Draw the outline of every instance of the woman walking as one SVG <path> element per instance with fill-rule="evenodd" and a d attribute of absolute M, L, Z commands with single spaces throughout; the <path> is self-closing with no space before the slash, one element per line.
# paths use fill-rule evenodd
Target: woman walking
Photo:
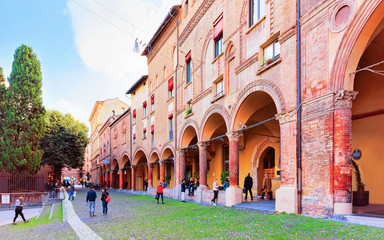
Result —
<path fill-rule="evenodd" d="M 163 188 L 164 190 L 163 184 L 164 183 L 160 182 L 157 188 L 157 192 L 156 190 L 157 196 L 156 194 L 157 203 L 159 203 L 159 199 L 161 195 L 162 204 L 164 204 L 163 199 Z"/>
<path fill-rule="evenodd" d="M 13 220 L 13 225 L 16 225 L 16 220 L 18 216 L 19 215 L 20 215 L 25 223 L 29 222 L 27 221 L 29 220 L 26 220 L 22 212 L 23 208 L 23 203 L 22 205 L 23 197 L 19 197 L 16 201 L 15 206 L 15 216 Z"/>
<path fill-rule="evenodd" d="M 103 214 L 107 214 L 108 210 L 108 205 L 109 201 L 107 201 L 108 196 L 109 198 L 109 194 L 106 190 L 106 188 L 103 188 L 102 191 L 101 201 L 102 201 Z"/>
<path fill-rule="evenodd" d="M 214 196 L 210 203 L 212 204 L 212 202 L 215 206 L 217 203 L 217 199 L 219 190 L 219 186 L 217 182 L 218 181 L 216 178 L 213 184 L 213 188 Z"/>

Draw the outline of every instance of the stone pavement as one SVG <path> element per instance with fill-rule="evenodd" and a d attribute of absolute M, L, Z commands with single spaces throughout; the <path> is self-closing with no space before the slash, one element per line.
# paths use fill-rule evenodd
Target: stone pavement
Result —
<path fill-rule="evenodd" d="M 1 211 L 0 212 L 0 226 L 4 226 L 12 223 L 13 219 L 15 215 L 15 211 L 13 210 L 3 210 Z M 33 218 L 37 216 L 42 209 L 41 207 L 37 208 L 29 208 L 23 209 L 23 212 L 24 216 L 27 220 Z M 22 222 L 22 220 L 21 216 L 18 216 L 18 220 L 17 218 L 16 222 Z"/>
<path fill-rule="evenodd" d="M 82 221 L 80 219 L 75 212 L 71 201 L 68 200 L 68 194 L 63 187 L 63 191 L 65 195 L 66 200 L 63 201 L 65 205 L 65 213 L 67 221 L 80 239 L 89 240 L 87 239 L 97 240 L 102 239 L 94 232 Z"/>
<path fill-rule="evenodd" d="M 275 210 L 275 200 L 263 200 L 257 199 L 257 200 L 245 202 L 238 204 L 237 204 L 232 207 L 239 208 L 245 208 L 257 210 L 270 212 L 274 212 Z"/>

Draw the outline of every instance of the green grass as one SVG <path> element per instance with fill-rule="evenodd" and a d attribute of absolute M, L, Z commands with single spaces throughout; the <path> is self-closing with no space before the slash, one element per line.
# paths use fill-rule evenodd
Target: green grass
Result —
<path fill-rule="evenodd" d="M 128 202 L 120 207 L 119 211 L 123 211 L 134 215 L 129 217 L 110 219 L 108 224 L 103 224 L 100 228 L 96 226 L 91 226 L 104 239 L 118 239 L 125 236 L 134 238 L 147 239 L 239 239 L 378 239 L 384 237 L 384 230 L 372 227 L 348 224 L 344 223 L 295 215 L 285 214 L 267 214 L 259 211 L 247 210 L 240 210 L 232 208 L 222 207 L 213 207 L 190 203 L 183 203 L 176 201 L 167 199 L 165 204 L 156 204 L 153 198 L 142 196 L 114 196 L 114 198 L 125 198 Z M 115 235 L 110 235 L 111 231 Z"/>
<path fill-rule="evenodd" d="M 37 220 L 35 217 L 31 219 L 30 218 L 28 224 L 23 224 L 23 222 L 18 223 L 17 225 L 13 225 L 13 227 L 18 228 L 30 228 L 34 227 L 38 225 L 41 225 L 53 223 L 60 221 L 62 222 L 63 215 L 62 212 L 62 203 L 56 203 L 54 207 L 51 219 L 49 219 L 49 217 L 52 207 L 52 205 L 45 205 L 39 218 Z"/>

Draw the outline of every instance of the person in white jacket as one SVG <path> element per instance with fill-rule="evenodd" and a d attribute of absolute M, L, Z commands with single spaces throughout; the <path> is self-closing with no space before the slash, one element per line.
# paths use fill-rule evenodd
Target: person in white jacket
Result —
<path fill-rule="evenodd" d="M 212 204 L 216 205 L 217 203 L 217 199 L 219 190 L 219 186 L 217 182 L 218 181 L 216 178 L 213 184 L 213 188 L 214 196 L 210 203 L 211 204 Z"/>

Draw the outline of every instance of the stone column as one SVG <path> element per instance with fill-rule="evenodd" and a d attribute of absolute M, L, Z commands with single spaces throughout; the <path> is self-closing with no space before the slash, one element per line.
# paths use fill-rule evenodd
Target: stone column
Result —
<path fill-rule="evenodd" d="M 148 187 L 151 188 L 153 187 L 153 164 L 148 164 Z"/>
<path fill-rule="evenodd" d="M 114 180 L 113 170 L 111 171 L 110 172 L 110 188 L 113 188 Z"/>
<path fill-rule="evenodd" d="M 185 150 L 181 149 L 179 150 L 177 150 L 177 154 L 178 158 L 177 158 L 178 160 L 176 164 L 177 170 L 178 177 L 177 175 L 176 178 L 176 183 L 177 185 L 181 185 L 183 179 L 185 179 L 186 167 L 186 163 L 185 165 L 186 160 L 185 155 Z"/>
<path fill-rule="evenodd" d="M 228 132 L 227 134 L 229 141 L 229 172 L 230 186 L 226 191 L 226 206 L 231 206 L 242 202 L 242 188 L 239 187 L 239 140 L 242 135 L 241 133 L 236 131 L 231 131 L 233 132 Z"/>
<path fill-rule="evenodd" d="M 132 165 L 131 168 L 132 173 L 131 175 L 132 179 L 131 184 L 132 184 L 131 188 L 132 186 L 132 191 L 135 191 L 136 188 L 135 183 L 136 182 L 135 179 L 135 170 L 136 166 Z"/>
<path fill-rule="evenodd" d="M 106 172 L 106 186 L 104 187 L 110 187 L 110 176 L 109 172 Z"/>
<path fill-rule="evenodd" d="M 162 161 L 159 162 L 160 168 L 160 181 L 164 182 L 165 178 L 165 169 L 164 162 Z"/>
<path fill-rule="evenodd" d="M 122 189 L 123 189 L 124 185 L 123 176 L 124 178 L 124 169 L 122 169 L 124 168 L 120 169 L 119 180 L 119 188 Z"/>
<path fill-rule="evenodd" d="M 356 96 L 358 92 L 352 91 L 341 90 L 336 93 L 335 98 L 334 123 L 334 167 L 333 171 L 334 187 L 334 214 L 352 214 L 352 209 L 351 195 L 352 191 L 352 101 Z"/>
<path fill-rule="evenodd" d="M 98 182 L 101 186 L 102 184 L 102 173 L 99 173 L 99 182 Z"/>
<path fill-rule="evenodd" d="M 199 148 L 199 168 L 200 186 L 203 187 L 207 187 L 207 143 L 203 142 L 200 142 L 197 144 Z"/>
<path fill-rule="evenodd" d="M 297 178 L 297 113 L 296 108 L 276 115 L 276 120 L 280 121 L 279 122 L 280 128 L 280 153 L 281 163 L 280 167 L 281 171 L 281 187 L 276 190 L 276 210 L 280 212 L 294 213 L 298 213 L 298 190 L 296 182 Z"/>

